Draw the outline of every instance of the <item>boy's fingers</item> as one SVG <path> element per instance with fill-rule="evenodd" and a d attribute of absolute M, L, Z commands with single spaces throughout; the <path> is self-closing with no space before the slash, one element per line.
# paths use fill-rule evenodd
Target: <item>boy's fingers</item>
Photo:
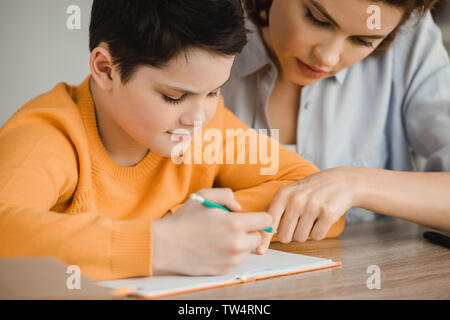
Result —
<path fill-rule="evenodd" d="M 267 250 L 270 245 L 271 240 L 273 237 L 274 233 L 270 233 L 263 231 L 262 234 L 262 238 L 261 243 L 257 248 L 256 252 L 259 254 L 264 254 Z"/>
<path fill-rule="evenodd" d="M 259 232 L 250 232 L 246 234 L 248 241 L 246 241 L 247 244 L 246 251 L 251 251 L 258 247 L 261 241 L 261 236 Z"/>
<path fill-rule="evenodd" d="M 235 198 L 232 190 L 228 188 L 211 188 L 209 189 L 203 189 L 196 192 L 199 195 L 208 200 L 226 207 L 232 211 L 238 211 L 242 210 L 242 208 Z"/>
<path fill-rule="evenodd" d="M 262 233 L 260 245 L 257 247 L 256 252 L 258 254 L 265 254 L 270 245 L 272 239 L 274 235 L 274 233 L 270 233 L 263 231 Z"/>
<path fill-rule="evenodd" d="M 272 225 L 272 217 L 268 213 L 262 212 L 252 212 L 248 213 L 229 213 L 231 219 L 235 220 L 239 226 L 242 226 L 242 230 L 248 232 L 259 231 L 267 228 Z"/>

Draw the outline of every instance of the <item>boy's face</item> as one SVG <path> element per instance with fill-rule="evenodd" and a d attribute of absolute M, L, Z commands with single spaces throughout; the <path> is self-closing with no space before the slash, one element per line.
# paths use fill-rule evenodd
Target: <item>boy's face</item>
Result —
<path fill-rule="evenodd" d="M 101 109 L 107 114 L 104 118 L 109 120 L 117 129 L 122 132 L 117 136 L 128 136 L 130 143 L 153 151 L 165 157 L 170 157 L 172 149 L 182 140 L 186 141 L 192 137 L 191 135 L 171 136 L 175 130 L 180 129 L 193 133 L 195 124 L 197 129 L 200 121 L 202 127 L 210 121 L 216 112 L 221 88 L 229 78 L 234 56 L 219 56 L 200 49 L 193 49 L 171 60 L 167 66 L 161 69 L 144 66 L 139 67 L 125 87 L 121 82 L 116 70 L 114 68 L 110 89 L 107 93 L 109 101 Z M 108 130 L 108 127 L 102 129 Z M 175 136 L 177 140 L 173 141 Z"/>

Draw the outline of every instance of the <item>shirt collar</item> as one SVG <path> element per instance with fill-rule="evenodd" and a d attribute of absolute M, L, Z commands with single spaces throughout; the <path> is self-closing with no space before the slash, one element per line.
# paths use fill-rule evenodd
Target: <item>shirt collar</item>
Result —
<path fill-rule="evenodd" d="M 268 54 L 257 26 L 247 18 L 246 21 L 246 29 L 249 30 L 248 37 L 248 42 L 240 54 L 236 56 L 235 63 L 237 72 L 240 77 L 245 77 L 261 69 L 270 63 L 274 69 L 275 67 Z M 349 68 L 347 68 L 334 75 L 334 77 L 341 85 L 344 82 Z"/>
<path fill-rule="evenodd" d="M 334 78 L 341 84 L 343 84 L 347 75 L 348 71 L 348 68 L 342 70 L 341 71 L 334 75 Z"/>
<path fill-rule="evenodd" d="M 256 25 L 251 22 L 250 19 L 246 19 L 246 28 L 249 32 L 247 36 L 248 41 L 246 46 L 245 46 L 240 54 L 236 56 L 235 62 L 237 71 L 240 77 L 245 77 L 261 69 L 268 64 L 272 64 L 271 60 L 267 53 L 266 49 L 259 31 Z"/>

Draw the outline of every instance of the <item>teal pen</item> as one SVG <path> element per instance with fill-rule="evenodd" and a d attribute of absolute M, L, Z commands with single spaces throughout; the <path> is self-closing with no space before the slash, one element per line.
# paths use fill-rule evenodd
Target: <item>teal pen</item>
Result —
<path fill-rule="evenodd" d="M 191 199 L 199 202 L 206 206 L 206 207 L 215 208 L 221 209 L 226 211 L 231 212 L 229 209 L 221 205 L 217 204 L 202 197 L 194 193 L 190 196 Z M 273 228 L 271 227 L 269 227 L 263 230 L 269 233 L 271 233 L 273 232 Z"/>

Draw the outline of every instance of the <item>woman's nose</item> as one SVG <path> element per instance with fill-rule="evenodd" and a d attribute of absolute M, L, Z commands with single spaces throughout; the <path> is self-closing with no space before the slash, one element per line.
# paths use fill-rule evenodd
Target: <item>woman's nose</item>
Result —
<path fill-rule="evenodd" d="M 328 71 L 332 71 L 338 63 L 339 63 L 343 44 L 340 40 L 330 42 L 321 44 L 314 47 L 313 52 L 316 60 L 319 64 L 318 67 L 326 69 L 331 69 Z"/>

